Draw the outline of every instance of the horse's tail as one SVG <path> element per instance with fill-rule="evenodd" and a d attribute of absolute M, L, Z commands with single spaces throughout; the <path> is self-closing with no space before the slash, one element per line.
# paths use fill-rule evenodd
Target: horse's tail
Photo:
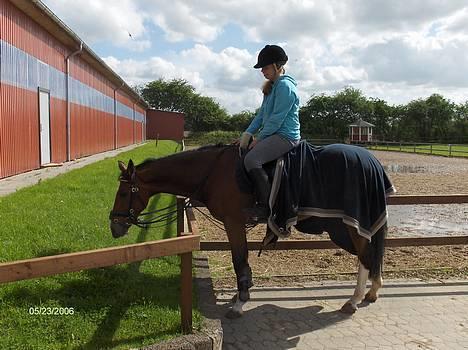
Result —
<path fill-rule="evenodd" d="M 385 223 L 372 237 L 371 241 L 369 244 L 368 256 L 369 260 L 369 275 L 370 279 L 374 279 L 380 275 L 382 270 L 384 253 L 385 249 L 385 240 L 387 233 L 387 224 Z"/>

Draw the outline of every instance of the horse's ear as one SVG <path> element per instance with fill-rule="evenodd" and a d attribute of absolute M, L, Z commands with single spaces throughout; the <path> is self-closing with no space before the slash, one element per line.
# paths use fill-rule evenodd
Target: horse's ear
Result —
<path fill-rule="evenodd" d="M 122 161 L 119 160 L 118 163 L 118 165 L 122 173 L 124 173 L 128 170 L 127 169 L 125 165 Z"/>
<path fill-rule="evenodd" d="M 135 174 L 135 169 L 133 161 L 130 158 L 128 165 L 127 170 L 129 176 L 133 181 Z"/>

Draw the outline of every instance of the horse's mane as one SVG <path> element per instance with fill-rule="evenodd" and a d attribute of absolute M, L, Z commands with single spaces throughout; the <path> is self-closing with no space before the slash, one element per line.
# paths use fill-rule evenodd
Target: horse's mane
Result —
<path fill-rule="evenodd" d="M 177 160 L 177 159 L 186 157 L 187 155 L 194 154 L 202 152 L 208 152 L 214 150 L 219 150 L 237 147 L 239 147 L 235 145 L 218 143 L 216 144 L 206 145 L 196 149 L 179 152 L 164 157 L 158 158 L 147 158 L 136 167 L 140 170 L 144 170 L 142 169 L 150 165 L 156 161 L 160 161 L 166 159 Z"/>

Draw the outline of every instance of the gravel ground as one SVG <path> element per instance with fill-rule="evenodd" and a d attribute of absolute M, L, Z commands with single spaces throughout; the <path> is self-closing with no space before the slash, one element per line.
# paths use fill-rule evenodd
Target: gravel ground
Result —
<path fill-rule="evenodd" d="M 464 158 L 454 158 L 420 155 L 394 152 L 372 151 L 385 167 L 390 178 L 396 187 L 399 194 L 447 194 L 468 193 L 468 159 Z"/>
<path fill-rule="evenodd" d="M 331 279 L 354 279 L 357 268 L 357 259 L 343 250 L 305 250 L 301 251 L 264 251 L 261 257 L 257 258 L 257 252 L 251 252 L 249 259 L 254 275 L 254 282 L 257 286 L 288 285 L 300 285 L 310 280 Z M 468 193 L 468 159 L 450 158 L 392 152 L 372 151 L 384 166 L 399 194 L 447 194 Z M 387 248 L 384 264 L 384 278 L 468 278 L 468 245 L 463 246 L 417 247 Z M 452 233 L 468 235 L 468 204 L 442 206 L 444 210 L 437 210 L 432 206 L 428 206 L 426 214 L 436 222 L 450 220 L 458 228 L 451 230 L 447 228 L 452 226 L 436 226 Z M 231 262 L 230 252 L 206 252 L 209 258 L 215 288 L 235 287 L 235 276 Z M 227 240 L 225 233 L 212 225 L 201 215 L 196 215 L 203 240 Z M 418 227 L 402 225 L 400 221 L 397 226 L 389 226 L 389 236 L 406 236 L 418 234 Z M 248 240 L 261 240 L 265 232 L 265 225 L 259 225 L 248 233 Z M 290 239 L 326 239 L 328 235 L 314 236 L 305 235 L 293 231 Z M 395 212 L 400 216 L 413 217 L 420 221 L 407 206 L 404 210 Z M 422 216 L 426 210 L 423 208 L 419 212 Z M 430 225 L 422 225 L 427 229 Z M 441 233 L 435 230 L 429 232 Z"/>

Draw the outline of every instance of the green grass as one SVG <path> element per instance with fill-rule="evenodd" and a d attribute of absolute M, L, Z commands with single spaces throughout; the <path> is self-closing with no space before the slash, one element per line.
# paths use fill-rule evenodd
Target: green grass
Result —
<path fill-rule="evenodd" d="M 180 276 L 179 257 L 173 256 L 140 262 L 16 282 L 0 285 L 0 349 L 95 349 L 110 348 L 125 349 L 154 343 L 180 335 Z M 175 223 L 148 230 L 132 227 L 127 236 L 116 240 L 110 233 L 108 215 L 112 207 L 118 184 L 118 174 L 117 159 L 127 162 L 130 157 L 138 164 L 146 158 L 164 156 L 180 149 L 180 145 L 170 141 L 160 141 L 156 149 L 154 143 L 148 143 L 136 149 L 67 173 L 4 197 L 0 197 L 0 262 L 122 245 L 176 236 Z M 31 315 L 28 310 L 32 307 L 51 307 L 74 308 L 74 315 Z M 164 207 L 175 202 L 175 197 L 168 195 L 156 195 L 147 208 Z M 194 325 L 198 327 L 202 316 L 195 310 L 194 315 Z"/>
<path fill-rule="evenodd" d="M 445 144 L 434 144 L 430 145 L 426 144 L 406 145 L 402 145 L 401 147 L 397 144 L 390 144 L 389 146 L 383 145 L 373 145 L 368 147 L 371 149 L 378 150 L 382 150 L 397 151 L 414 153 L 427 154 L 437 155 L 449 157 L 449 145 Z M 468 157 L 468 145 L 452 145 L 450 157 Z"/>

